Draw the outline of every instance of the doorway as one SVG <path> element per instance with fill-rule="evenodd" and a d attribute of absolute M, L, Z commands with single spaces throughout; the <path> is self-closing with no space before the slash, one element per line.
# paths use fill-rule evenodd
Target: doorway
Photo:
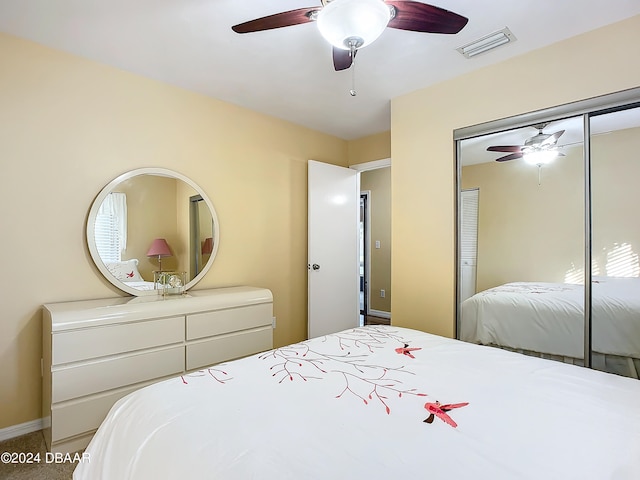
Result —
<path fill-rule="evenodd" d="M 368 210 L 368 203 L 369 191 L 360 191 L 360 198 L 359 236 L 360 236 L 359 248 L 360 302 L 360 325 L 365 325 L 365 320 L 368 314 L 368 270 L 367 265 L 369 254 L 368 250 L 369 236 L 368 231 L 369 221 L 367 220 Z"/>
<path fill-rule="evenodd" d="M 391 245 L 391 221 L 390 217 L 391 205 L 390 189 L 391 185 L 391 175 L 389 159 L 357 165 L 350 167 L 360 171 L 359 236 L 359 283 L 360 325 L 381 324 L 391 324 L 391 259 L 390 255 Z"/>

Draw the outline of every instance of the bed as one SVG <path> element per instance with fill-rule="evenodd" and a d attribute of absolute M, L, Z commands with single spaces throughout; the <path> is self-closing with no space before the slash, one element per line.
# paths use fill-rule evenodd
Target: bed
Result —
<path fill-rule="evenodd" d="M 532 282 L 513 282 L 483 291 L 462 302 L 461 311 L 460 338 L 465 341 L 513 349 L 522 353 L 545 356 L 570 363 L 582 364 L 584 356 L 584 285 Z M 593 277 L 592 286 L 592 336 L 593 366 L 598 369 L 638 378 L 640 367 L 640 278 Z"/>
<path fill-rule="evenodd" d="M 640 479 L 640 381 L 628 378 L 401 328 L 381 325 L 362 327 L 324 336 L 212 367 L 157 383 L 132 393 L 115 404 L 85 451 L 86 461 L 76 466 L 74 480 L 176 479 L 275 480 L 406 479 Z"/>

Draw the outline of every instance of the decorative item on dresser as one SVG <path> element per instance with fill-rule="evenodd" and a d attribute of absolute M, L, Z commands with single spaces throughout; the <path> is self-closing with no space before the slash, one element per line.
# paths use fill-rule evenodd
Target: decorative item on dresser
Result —
<path fill-rule="evenodd" d="M 121 298 L 47 304 L 43 308 L 43 416 L 46 420 L 45 437 L 48 449 L 54 452 L 75 452 L 87 446 L 94 433 L 114 403 L 129 393 L 162 379 L 225 361 L 272 349 L 273 297 L 268 289 L 243 286 L 189 292 L 185 296 Z"/>

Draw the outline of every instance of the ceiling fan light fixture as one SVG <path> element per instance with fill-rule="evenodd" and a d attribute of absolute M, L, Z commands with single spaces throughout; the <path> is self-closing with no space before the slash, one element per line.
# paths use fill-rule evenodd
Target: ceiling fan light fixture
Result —
<path fill-rule="evenodd" d="M 317 14 L 317 25 L 323 37 L 335 47 L 346 50 L 351 50 L 353 46 L 361 48 L 375 41 L 382 33 L 386 27 L 391 17 L 391 9 L 381 0 L 332 0 Z"/>
<path fill-rule="evenodd" d="M 542 150 L 535 150 L 528 152 L 523 152 L 523 158 L 525 162 L 534 165 L 545 165 L 555 160 L 559 155 L 558 149 L 544 149 Z"/>

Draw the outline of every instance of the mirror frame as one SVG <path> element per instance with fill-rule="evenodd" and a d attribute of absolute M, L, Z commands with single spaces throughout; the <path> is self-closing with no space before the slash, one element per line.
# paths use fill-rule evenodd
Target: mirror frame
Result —
<path fill-rule="evenodd" d="M 111 274 L 102 260 L 98 252 L 95 240 L 95 222 L 98 211 L 106 197 L 110 193 L 122 182 L 141 175 L 152 175 L 168 177 L 183 181 L 195 190 L 204 200 L 210 211 L 215 228 L 213 234 L 213 250 L 207 262 L 196 276 L 185 285 L 185 293 L 204 277 L 211 267 L 218 251 L 220 236 L 220 229 L 218 217 L 211 201 L 204 191 L 197 184 L 187 177 L 175 171 L 163 168 L 148 167 L 131 170 L 120 175 L 108 183 L 99 193 L 92 203 L 87 220 L 86 229 L 86 239 L 88 248 L 94 264 L 102 274 L 104 278 L 120 290 L 134 296 L 143 296 L 158 295 L 158 290 L 139 290 L 126 285 Z"/>

